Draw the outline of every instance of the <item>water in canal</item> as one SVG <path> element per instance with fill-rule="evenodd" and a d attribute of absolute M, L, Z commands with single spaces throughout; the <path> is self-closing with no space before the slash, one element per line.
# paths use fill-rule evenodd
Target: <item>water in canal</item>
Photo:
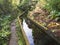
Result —
<path fill-rule="evenodd" d="M 23 19 L 23 28 L 25 32 L 29 42 L 30 43 L 30 45 L 51 45 L 52 44 L 52 45 L 57 45 L 57 43 L 50 36 L 46 35 L 44 32 L 41 31 L 41 29 L 37 27 L 36 27 L 37 26 L 30 22 L 28 20 L 26 21 L 25 19 Z M 28 22 L 28 23 L 27 22 Z M 32 28 L 32 29 L 31 29 Z"/>
<path fill-rule="evenodd" d="M 30 45 L 34 45 L 34 40 L 32 34 L 32 29 L 29 28 L 27 22 L 26 24 L 25 19 L 23 19 L 23 28 L 25 32 L 27 37 L 30 44 Z"/>

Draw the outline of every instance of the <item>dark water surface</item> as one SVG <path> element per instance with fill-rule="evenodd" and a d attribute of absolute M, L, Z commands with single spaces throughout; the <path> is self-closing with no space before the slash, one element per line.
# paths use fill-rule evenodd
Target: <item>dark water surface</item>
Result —
<path fill-rule="evenodd" d="M 35 24 L 28 20 L 24 19 L 23 19 L 22 23 L 24 31 L 25 31 L 27 37 L 30 44 L 31 45 L 60 45 L 58 44 L 57 44 L 55 40 L 54 40 L 48 35 L 43 31 L 41 30 L 43 29 L 38 28 Z"/>

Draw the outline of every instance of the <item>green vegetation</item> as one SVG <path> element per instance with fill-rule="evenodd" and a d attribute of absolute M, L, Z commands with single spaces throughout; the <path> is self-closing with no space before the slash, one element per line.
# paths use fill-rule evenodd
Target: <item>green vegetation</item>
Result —
<path fill-rule="evenodd" d="M 0 33 L 0 42 L 1 40 L 0 45 L 7 45 L 9 42 L 10 32 L 9 31 L 1 30 Z"/>
<path fill-rule="evenodd" d="M 28 10 L 26 11 L 32 10 L 36 7 L 34 7 L 38 1 L 36 0 L 37 1 L 27 0 L 22 0 L 19 6 L 18 7 L 19 9 L 23 11 Z"/>
<path fill-rule="evenodd" d="M 43 8 L 49 11 L 50 13 L 51 18 L 54 19 L 60 20 L 60 0 L 56 1 L 58 0 L 45 0 L 46 4 L 45 3 Z"/>
<path fill-rule="evenodd" d="M 60 5 L 60 0 L 56 1 L 58 0 L 46 0 L 47 4 L 45 6 L 47 10 L 48 8 L 48 7 L 52 10 L 60 11 L 59 7 Z"/>
<path fill-rule="evenodd" d="M 37 4 L 38 0 L 32 1 L 32 0 L 17 0 L 17 3 L 16 0 L 0 0 L 0 45 L 8 45 L 11 32 L 10 32 L 10 24 L 14 19 L 16 19 L 16 28 L 17 28 L 18 42 L 19 45 L 27 45 L 25 44 L 25 41 L 23 37 L 19 24 L 16 18 L 18 17 L 21 13 L 24 12 L 26 9 L 27 11 L 24 16 L 27 15 L 29 11 L 30 11 L 32 10 L 35 9 L 35 6 Z M 54 20 L 56 19 L 56 21 L 60 21 L 60 0 L 57 1 L 57 0 L 39 0 L 41 4 L 41 8 L 47 10 L 49 12 L 48 18 L 54 19 Z M 34 35 L 34 39 L 36 39 L 37 38 L 37 43 L 39 38 L 40 39 L 40 37 L 37 37 L 37 36 L 40 36 L 42 34 L 42 32 L 40 32 L 40 30 L 38 28 L 37 31 L 34 28 L 33 35 Z M 18 4 L 18 3 L 20 3 Z M 34 26 L 34 25 L 33 25 Z M 36 28 L 36 27 L 35 27 Z M 38 33 L 38 34 L 37 33 Z M 40 34 L 41 33 L 41 34 Z M 35 34 L 36 34 L 36 35 Z"/>
<path fill-rule="evenodd" d="M 0 42 L 1 40 L 0 45 L 7 45 L 9 41 L 10 35 L 10 24 L 9 26 L 10 23 L 9 18 L 10 20 L 10 15 L 4 16 L 6 15 L 0 15 Z"/>
<path fill-rule="evenodd" d="M 8 1 L 10 0 L 3 0 L 3 3 L 2 1 L 3 4 L 0 4 L 0 15 L 3 14 L 7 14 L 12 12 L 13 5 L 12 7 L 11 2 Z"/>

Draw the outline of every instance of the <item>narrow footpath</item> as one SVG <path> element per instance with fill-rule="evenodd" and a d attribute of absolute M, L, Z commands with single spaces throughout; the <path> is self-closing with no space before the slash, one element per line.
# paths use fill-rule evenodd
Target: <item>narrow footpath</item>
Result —
<path fill-rule="evenodd" d="M 16 27 L 15 22 L 14 20 L 11 24 L 11 36 L 10 40 L 9 45 L 18 45 L 18 37 L 16 33 Z"/>

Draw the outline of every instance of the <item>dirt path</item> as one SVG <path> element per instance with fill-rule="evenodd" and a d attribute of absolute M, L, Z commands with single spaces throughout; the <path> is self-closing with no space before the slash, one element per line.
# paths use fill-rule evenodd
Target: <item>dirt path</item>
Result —
<path fill-rule="evenodd" d="M 15 22 L 14 20 L 11 24 L 11 36 L 9 45 L 18 45 L 18 41 L 16 31 L 16 27 Z"/>

